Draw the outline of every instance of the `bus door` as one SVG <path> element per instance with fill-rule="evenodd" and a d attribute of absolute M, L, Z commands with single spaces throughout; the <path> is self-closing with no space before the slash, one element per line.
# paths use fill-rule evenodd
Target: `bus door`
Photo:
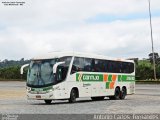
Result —
<path fill-rule="evenodd" d="M 66 90 L 66 85 L 65 87 L 66 82 L 63 82 L 66 77 L 66 73 L 67 74 L 64 69 L 66 68 L 63 66 L 58 66 L 57 68 L 56 79 L 59 87 L 57 89 L 59 90 L 58 95 L 60 98 L 63 98 L 67 95 Z"/>

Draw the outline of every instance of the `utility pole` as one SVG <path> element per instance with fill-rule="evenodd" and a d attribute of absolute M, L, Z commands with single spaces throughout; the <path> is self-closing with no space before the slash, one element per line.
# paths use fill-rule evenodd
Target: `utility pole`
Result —
<path fill-rule="evenodd" d="M 151 37 L 152 48 L 152 52 L 153 56 L 152 55 L 153 59 L 153 63 L 154 75 L 154 79 L 157 80 L 156 77 L 156 73 L 155 60 L 154 47 L 153 43 L 153 39 L 152 26 L 152 22 L 151 13 L 151 9 L 150 0 L 148 0 L 149 6 L 149 11 L 150 23 Z"/>

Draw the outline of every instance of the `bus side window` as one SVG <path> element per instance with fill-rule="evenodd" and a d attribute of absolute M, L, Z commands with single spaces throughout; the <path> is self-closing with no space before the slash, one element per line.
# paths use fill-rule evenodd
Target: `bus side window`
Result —
<path fill-rule="evenodd" d="M 112 64 L 109 60 L 108 65 L 108 72 L 112 72 Z"/>
<path fill-rule="evenodd" d="M 131 63 L 131 73 L 134 72 L 134 65 L 135 64 Z"/>
<path fill-rule="evenodd" d="M 94 72 L 100 72 L 100 69 L 99 60 L 95 59 L 95 63 Z"/>
<path fill-rule="evenodd" d="M 57 69 L 57 73 L 56 71 L 57 76 L 56 80 L 59 82 L 62 81 L 62 66 L 58 66 Z"/>
<path fill-rule="evenodd" d="M 91 72 L 95 72 L 95 60 L 93 58 L 91 61 Z"/>
<path fill-rule="evenodd" d="M 128 73 L 128 63 L 127 62 L 123 62 L 123 73 Z"/>
<path fill-rule="evenodd" d="M 65 63 L 59 66 L 58 67 L 58 68 L 57 73 L 58 71 L 57 76 L 57 80 L 61 81 L 65 80 L 66 77 L 68 72 L 69 67 L 72 57 L 70 56 L 65 56 L 67 57 L 63 57 L 59 59 L 59 62 L 63 62 L 64 60 Z"/>
<path fill-rule="evenodd" d="M 73 74 L 77 72 L 77 66 L 79 63 L 79 61 L 77 57 L 75 57 L 73 63 L 71 71 L 71 74 Z"/>
<path fill-rule="evenodd" d="M 122 62 L 119 62 L 119 73 L 123 73 L 123 67 Z"/>
<path fill-rule="evenodd" d="M 68 68 L 69 67 L 63 66 L 58 66 L 57 71 L 57 79 L 58 81 L 62 81 L 65 80 L 66 76 L 67 76 Z"/>
<path fill-rule="evenodd" d="M 90 72 L 91 70 L 91 59 L 89 58 L 84 58 L 84 71 L 86 72 Z"/>
<path fill-rule="evenodd" d="M 116 73 L 116 65 L 115 61 L 112 61 L 112 72 L 115 73 Z"/>
<path fill-rule="evenodd" d="M 115 66 L 115 73 L 119 73 L 119 63 L 116 61 L 114 62 Z"/>
<path fill-rule="evenodd" d="M 77 69 L 75 65 L 72 65 L 71 74 L 73 74 L 77 72 Z"/>
<path fill-rule="evenodd" d="M 105 72 L 105 67 L 104 60 L 96 60 L 98 61 L 96 67 L 97 65 L 96 69 L 97 67 L 97 71 L 95 72 Z"/>
<path fill-rule="evenodd" d="M 84 58 L 76 57 L 75 56 L 73 63 L 71 71 L 71 74 L 81 71 L 83 71 L 84 67 Z"/>
<path fill-rule="evenodd" d="M 96 72 L 101 72 L 102 67 L 102 63 L 101 60 L 96 60 L 96 65 L 95 69 L 96 67 Z"/>
<path fill-rule="evenodd" d="M 132 63 L 128 63 L 129 65 L 129 71 L 128 72 L 130 73 L 134 72 L 134 64 Z"/>

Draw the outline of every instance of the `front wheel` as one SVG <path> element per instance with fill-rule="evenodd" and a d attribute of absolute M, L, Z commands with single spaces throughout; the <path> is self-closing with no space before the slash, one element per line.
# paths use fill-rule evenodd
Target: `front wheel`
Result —
<path fill-rule="evenodd" d="M 46 104 L 51 104 L 52 100 L 44 100 Z"/>
<path fill-rule="evenodd" d="M 70 95 L 69 102 L 72 103 L 76 102 L 77 93 L 76 93 L 75 89 L 72 89 Z"/>

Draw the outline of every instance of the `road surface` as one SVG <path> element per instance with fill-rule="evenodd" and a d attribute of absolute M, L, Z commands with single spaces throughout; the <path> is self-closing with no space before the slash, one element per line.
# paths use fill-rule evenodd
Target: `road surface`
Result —
<path fill-rule="evenodd" d="M 92 102 L 90 98 L 77 99 L 79 100 L 75 103 L 73 104 L 69 104 L 67 100 L 63 101 L 53 101 L 51 105 L 47 105 L 42 101 L 31 100 L 27 100 L 25 95 L 25 82 L 0 82 L 0 113 L 5 114 L 112 114 L 110 113 L 117 114 L 121 114 L 125 113 L 126 114 L 130 114 L 155 113 L 160 113 L 160 85 L 136 85 L 136 94 L 132 95 L 128 95 L 125 100 L 109 100 L 106 96 L 105 100 L 99 101 L 93 101 Z"/>

